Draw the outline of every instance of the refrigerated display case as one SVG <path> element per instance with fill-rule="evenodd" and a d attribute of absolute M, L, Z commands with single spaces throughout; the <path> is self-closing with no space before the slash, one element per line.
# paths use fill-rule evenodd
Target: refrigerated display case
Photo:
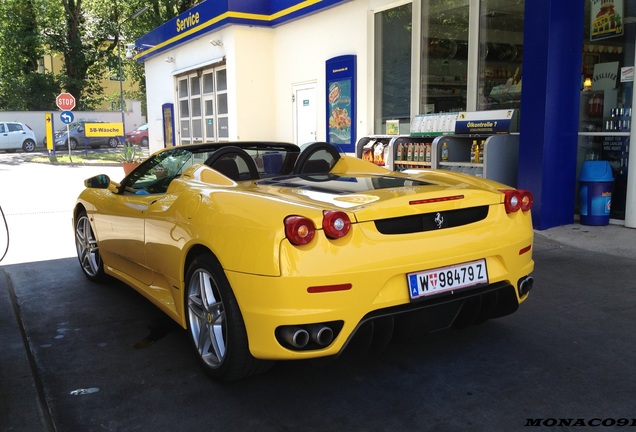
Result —
<path fill-rule="evenodd" d="M 613 89 L 590 91 L 581 91 L 579 116 L 580 122 L 579 130 L 583 132 L 594 132 L 630 129 L 622 122 L 625 115 L 617 106 L 617 91 Z"/>

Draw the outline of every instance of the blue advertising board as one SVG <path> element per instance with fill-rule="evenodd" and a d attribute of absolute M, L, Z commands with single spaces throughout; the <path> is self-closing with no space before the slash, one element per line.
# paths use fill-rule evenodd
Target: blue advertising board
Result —
<path fill-rule="evenodd" d="M 507 109 L 503 110 L 478 111 L 472 112 L 462 112 L 458 113 L 455 125 L 455 134 L 469 134 L 473 135 L 486 134 L 511 133 L 518 132 L 518 120 L 517 111 L 513 109 Z"/>
<path fill-rule="evenodd" d="M 170 103 L 162 104 L 162 115 L 163 127 L 164 143 L 164 147 L 172 147 L 176 145 L 175 133 L 174 128 L 175 123 L 174 120 L 174 104 Z"/>
<path fill-rule="evenodd" d="M 336 146 L 343 152 L 355 153 L 356 125 L 356 55 L 345 55 L 326 60 L 326 117 L 327 141 Z"/>

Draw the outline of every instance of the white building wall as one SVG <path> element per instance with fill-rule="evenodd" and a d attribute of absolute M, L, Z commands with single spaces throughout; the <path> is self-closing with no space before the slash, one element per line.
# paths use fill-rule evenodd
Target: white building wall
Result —
<path fill-rule="evenodd" d="M 326 141 L 326 80 L 325 61 L 331 58 L 343 55 L 357 55 L 357 134 L 361 136 L 369 133 L 369 89 L 368 73 L 372 66 L 369 56 L 368 45 L 372 43 L 372 38 L 368 39 L 368 27 L 369 5 L 367 0 L 355 0 L 344 4 L 283 25 L 276 28 L 275 50 L 276 54 L 275 78 L 276 96 L 276 132 L 278 140 L 293 142 L 293 117 L 292 84 L 316 81 L 317 87 L 317 140 Z"/>
<path fill-rule="evenodd" d="M 404 3 L 404 1 L 370 0 L 355 0 L 273 28 L 231 26 L 205 35 L 147 60 L 145 64 L 148 95 L 148 119 L 151 151 L 164 147 L 161 104 L 174 103 L 176 119 L 178 116 L 174 75 L 203 66 L 215 59 L 226 57 L 230 119 L 230 140 L 272 140 L 294 142 L 292 86 L 300 83 L 315 82 L 317 93 L 317 140 L 326 140 L 326 82 L 325 61 L 334 57 L 353 54 L 357 56 L 357 139 L 372 132 L 373 122 L 373 11 Z M 223 41 L 222 46 L 216 47 L 209 43 L 214 39 Z M 165 62 L 168 57 L 175 58 L 173 63 Z M 175 123 L 175 135 L 180 128 Z"/>
<path fill-rule="evenodd" d="M 227 52 L 232 52 L 234 45 L 234 37 L 232 27 L 218 32 L 211 33 L 173 48 L 147 60 L 145 64 L 145 69 L 147 92 L 147 106 L 149 130 L 149 144 L 151 151 L 157 150 L 164 147 L 162 105 L 168 103 L 174 104 L 174 112 L 175 120 L 174 131 L 176 140 L 179 144 L 178 105 L 175 77 L 181 74 L 193 71 L 216 61 L 221 61 Z M 222 46 L 214 46 L 209 42 L 215 38 L 223 42 Z M 228 102 L 230 109 L 237 104 L 231 98 Z"/>
<path fill-rule="evenodd" d="M 244 140 L 280 140 L 275 128 L 277 111 L 276 106 L 276 89 L 274 85 L 276 65 L 275 61 L 274 36 L 276 30 L 267 28 L 236 26 L 234 30 L 236 45 L 232 57 L 228 56 L 228 88 L 236 90 L 228 92 L 234 97 L 235 108 L 230 104 L 230 110 L 236 114 L 230 116 L 230 125 L 231 139 Z"/>

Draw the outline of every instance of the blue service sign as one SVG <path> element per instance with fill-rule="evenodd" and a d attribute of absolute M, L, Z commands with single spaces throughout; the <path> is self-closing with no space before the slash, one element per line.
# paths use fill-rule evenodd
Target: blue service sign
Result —
<path fill-rule="evenodd" d="M 457 118 L 455 125 L 455 134 L 492 134 L 518 132 L 518 118 L 514 109 L 505 109 L 503 110 L 477 111 L 475 112 L 459 112 Z"/>
<path fill-rule="evenodd" d="M 65 124 L 69 124 L 73 122 L 74 118 L 74 116 L 72 112 L 70 111 L 62 111 L 60 115 L 61 121 Z"/>

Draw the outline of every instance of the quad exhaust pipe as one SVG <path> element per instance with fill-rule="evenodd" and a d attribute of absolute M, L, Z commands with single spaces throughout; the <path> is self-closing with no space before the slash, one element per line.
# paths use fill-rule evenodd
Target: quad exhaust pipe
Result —
<path fill-rule="evenodd" d="M 328 346 L 332 342 L 334 337 L 333 332 L 331 328 L 327 326 L 319 324 L 309 326 L 309 335 L 312 341 L 322 347 Z"/>
<path fill-rule="evenodd" d="M 286 326 L 279 328 L 277 334 L 284 344 L 296 349 L 305 349 L 311 342 L 321 348 L 328 346 L 334 339 L 334 332 L 329 326 L 322 324 L 310 324 L 312 325 L 300 326 Z"/>
<path fill-rule="evenodd" d="M 533 287 L 534 282 L 534 278 L 530 276 L 526 276 L 526 277 L 520 279 L 518 283 L 518 288 L 519 296 L 521 297 L 526 295 Z"/>
<path fill-rule="evenodd" d="M 308 331 L 303 328 L 296 326 L 287 326 L 282 328 L 281 332 L 281 336 L 284 341 L 288 344 L 295 348 L 299 349 L 304 348 L 308 345 L 310 339 Z"/>

